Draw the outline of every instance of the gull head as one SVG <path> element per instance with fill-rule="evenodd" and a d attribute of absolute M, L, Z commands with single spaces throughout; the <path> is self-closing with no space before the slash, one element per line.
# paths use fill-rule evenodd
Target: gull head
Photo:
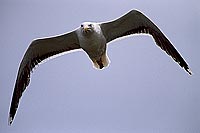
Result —
<path fill-rule="evenodd" d="M 85 22 L 81 24 L 81 30 L 83 34 L 87 35 L 93 33 L 95 30 L 95 23 L 89 22 Z"/>

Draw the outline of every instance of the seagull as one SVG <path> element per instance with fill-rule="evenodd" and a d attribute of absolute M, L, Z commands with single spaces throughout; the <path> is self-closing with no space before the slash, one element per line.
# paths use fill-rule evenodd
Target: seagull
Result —
<path fill-rule="evenodd" d="M 19 104 L 19 101 L 23 93 L 29 84 L 30 80 L 30 74 L 37 65 L 43 62 L 48 59 L 57 55 L 62 55 L 70 51 L 72 52 L 81 49 L 86 52 L 88 56 L 91 60 L 93 64 L 96 69 L 103 69 L 109 65 L 109 59 L 106 52 L 107 44 L 116 39 L 130 35 L 139 34 L 148 34 L 152 36 L 156 44 L 170 56 L 190 75 L 193 75 L 188 65 L 181 56 L 172 44 L 156 25 L 147 17 L 141 12 L 137 10 L 132 10 L 124 15 L 114 20 L 107 22 L 98 23 L 90 22 L 85 22 L 81 24 L 78 28 L 70 32 L 52 37 L 37 39 L 32 41 L 27 50 L 22 60 L 19 68 L 12 99 L 9 116 L 9 125 L 11 125 L 13 121 L 15 115 Z"/>

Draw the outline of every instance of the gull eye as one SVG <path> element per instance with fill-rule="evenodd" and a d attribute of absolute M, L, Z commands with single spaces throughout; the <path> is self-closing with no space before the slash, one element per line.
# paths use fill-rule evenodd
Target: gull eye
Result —
<path fill-rule="evenodd" d="M 83 24 L 81 24 L 81 27 L 83 27 Z"/>

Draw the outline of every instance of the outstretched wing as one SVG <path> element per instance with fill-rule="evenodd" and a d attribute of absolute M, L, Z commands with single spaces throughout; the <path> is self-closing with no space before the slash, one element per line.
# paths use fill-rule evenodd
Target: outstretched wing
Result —
<path fill-rule="evenodd" d="M 17 109 L 18 107 L 20 97 L 21 99 L 22 94 L 28 85 L 30 80 L 30 74 L 34 67 L 44 60 L 55 55 L 68 51 L 80 48 L 77 36 L 75 31 L 62 35 L 58 36 L 49 38 L 39 39 L 32 42 L 28 48 L 21 62 L 18 73 L 14 90 L 11 104 L 10 109 L 9 120 L 9 124 L 11 124 L 14 118 Z"/>
<path fill-rule="evenodd" d="M 169 55 L 182 67 L 191 75 L 192 73 L 189 68 L 187 64 L 175 48 L 171 43 L 159 29 L 153 22 L 140 12 L 136 10 L 133 10 L 123 16 L 113 21 L 105 23 L 102 23 L 101 26 L 102 31 L 107 41 L 108 42 L 109 42 L 117 38 L 133 34 L 140 33 L 144 33 L 152 35 L 157 45 Z"/>

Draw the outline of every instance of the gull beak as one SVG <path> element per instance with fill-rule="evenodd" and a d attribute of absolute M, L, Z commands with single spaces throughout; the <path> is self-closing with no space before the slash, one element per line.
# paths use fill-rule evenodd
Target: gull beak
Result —
<path fill-rule="evenodd" d="M 88 32 L 90 29 L 90 27 L 86 25 L 83 27 L 84 32 Z"/>
<path fill-rule="evenodd" d="M 88 28 L 85 28 L 83 29 L 85 33 L 86 32 L 88 31 Z"/>
<path fill-rule="evenodd" d="M 89 30 L 89 26 L 88 28 L 87 26 L 83 28 L 84 32 L 87 32 Z"/>

